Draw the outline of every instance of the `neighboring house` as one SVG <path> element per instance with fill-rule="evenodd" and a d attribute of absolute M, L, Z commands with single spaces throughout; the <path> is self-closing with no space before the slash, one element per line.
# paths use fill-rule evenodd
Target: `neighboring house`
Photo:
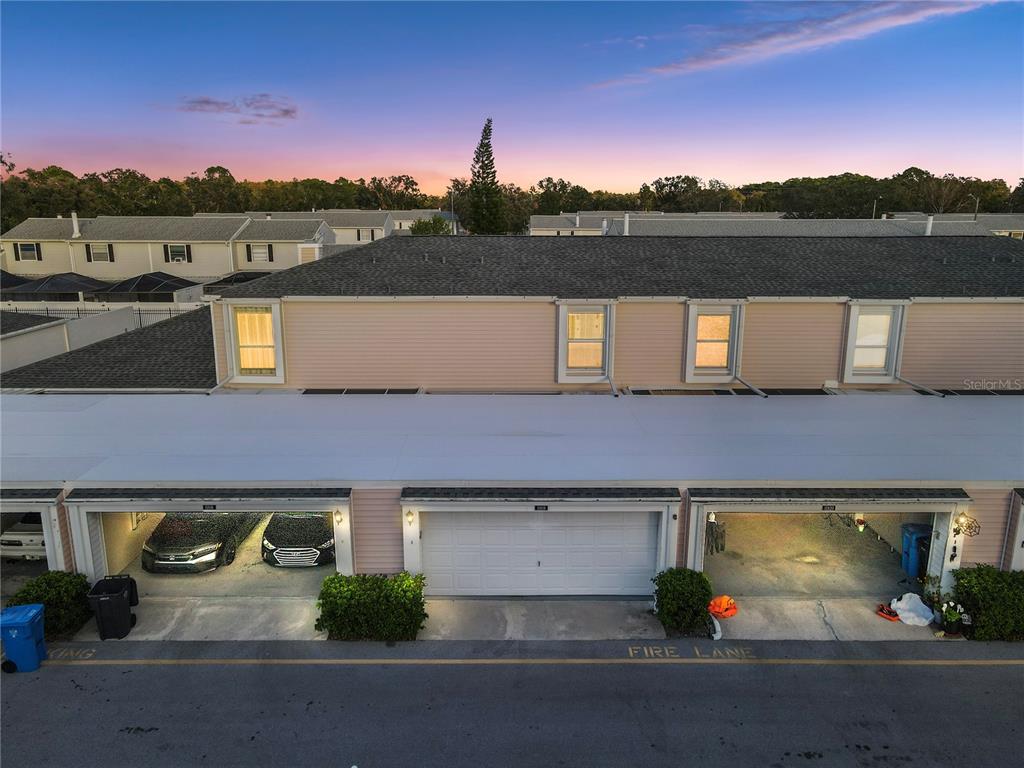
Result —
<path fill-rule="evenodd" d="M 925 571 L 950 589 L 952 569 L 975 563 L 1022 568 L 1021 489 L 1024 484 L 1024 387 L 1024 279 L 1018 243 L 987 237 L 599 238 L 393 238 L 225 289 L 203 310 L 8 373 L 4 377 L 5 454 L 2 493 L 51 520 L 48 549 L 63 552 L 63 565 L 93 578 L 137 555 L 143 538 L 110 522 L 115 515 L 300 510 L 330 513 L 340 573 L 423 572 L 431 595 L 651 595 L 651 576 L 669 566 L 704 569 L 710 516 L 742 513 L 781 523 L 792 515 L 864 517 L 881 533 L 913 519 L 933 525 Z M 59 410 L 40 407 L 40 395 L 10 394 L 13 389 L 62 393 Z M 105 425 L 145 423 L 159 413 L 157 431 L 111 430 Z"/>
<path fill-rule="evenodd" d="M 417 209 L 413 210 L 389 210 L 394 224 L 394 232 L 399 233 L 408 231 L 416 221 L 427 220 L 439 216 L 449 222 L 452 234 L 459 234 L 458 219 L 452 213 L 438 209 Z"/>
<path fill-rule="evenodd" d="M 334 233 L 334 244 L 364 244 L 385 238 L 392 233 L 395 225 L 389 211 L 370 211 L 355 209 L 322 209 L 313 212 L 257 211 L 250 211 L 243 214 L 257 220 L 290 220 L 311 219 L 325 221 Z M 198 219 L 206 216 L 198 213 Z"/>
<path fill-rule="evenodd" d="M 620 235 L 624 220 L 652 220 L 661 221 L 674 220 L 694 222 L 704 220 L 718 220 L 724 222 L 736 222 L 779 219 L 783 214 L 776 212 L 748 213 L 728 212 L 708 212 L 692 213 L 649 211 L 580 211 L 575 213 L 563 212 L 557 215 L 534 215 L 530 217 L 529 234 L 535 236 L 589 236 L 615 234 L 612 230 L 618 227 Z"/>
<path fill-rule="evenodd" d="M 66 319 L 33 314 L 0 310 L 0 371 L 7 371 L 90 345 L 107 338 L 128 332 L 136 327 L 134 314 L 129 307 L 75 319 Z"/>
<path fill-rule="evenodd" d="M 637 217 L 628 215 L 614 220 L 609 224 L 606 234 L 612 236 L 729 237 L 899 237 L 932 235 L 937 236 L 988 236 L 992 234 L 984 225 L 967 221 L 934 221 L 929 228 L 928 222 L 890 219 L 722 219 L 707 217 Z"/>
<path fill-rule="evenodd" d="M 1024 239 L 1024 213 L 980 213 L 976 215 L 972 213 L 942 213 L 933 215 L 935 224 L 973 223 L 985 229 L 992 234 L 1000 236 L 1007 236 L 1019 240 Z M 930 215 L 922 212 L 896 212 L 887 214 L 887 218 L 902 219 L 913 221 L 925 221 Z"/>
<path fill-rule="evenodd" d="M 234 242 L 235 269 L 239 271 L 252 270 L 270 271 L 284 269 L 321 258 L 323 247 L 335 244 L 335 232 L 323 219 L 279 219 L 253 218 L 241 231 Z"/>
<path fill-rule="evenodd" d="M 0 236 L 4 269 L 20 276 L 44 276 L 74 271 L 94 279 L 116 282 L 145 273 L 162 272 L 198 282 L 211 280 L 236 271 L 257 268 L 263 270 L 284 269 L 315 258 L 321 246 L 334 242 L 332 230 L 319 219 L 301 223 L 254 221 L 247 216 L 169 217 L 156 216 L 79 218 L 73 214 L 71 218 L 28 219 Z M 254 255 L 251 262 L 247 257 L 250 249 Z"/>

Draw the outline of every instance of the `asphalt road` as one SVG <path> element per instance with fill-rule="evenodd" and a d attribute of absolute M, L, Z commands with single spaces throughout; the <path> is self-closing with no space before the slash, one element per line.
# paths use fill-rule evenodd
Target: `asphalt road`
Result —
<path fill-rule="evenodd" d="M 1006 767 L 1018 764 L 1024 749 L 1024 648 L 970 643 L 753 643 L 735 647 L 703 642 L 666 644 L 671 651 L 624 643 L 417 643 L 388 648 L 378 644 L 296 643 L 261 644 L 173 643 L 68 644 L 51 649 L 53 661 L 35 673 L 3 676 L 0 738 L 4 768 L 60 766 L 292 765 L 373 768 L 380 766 L 741 766 Z"/>

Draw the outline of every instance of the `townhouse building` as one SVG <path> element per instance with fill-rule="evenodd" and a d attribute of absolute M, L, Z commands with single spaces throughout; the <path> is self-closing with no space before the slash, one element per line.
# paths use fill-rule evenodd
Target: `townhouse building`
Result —
<path fill-rule="evenodd" d="M 756 520 L 762 532 L 806 521 L 856 521 L 896 548 L 904 522 L 929 526 L 921 574 L 949 587 L 952 569 L 975 562 L 1024 569 L 1024 440 L 1024 250 L 1007 237 L 660 237 L 600 238 L 387 238 L 337 258 L 322 259 L 212 294 L 209 308 L 4 374 L 4 437 L 2 498 L 9 509 L 43 509 L 53 565 L 94 575 L 132 568 L 149 530 L 165 514 L 313 512 L 329 518 L 339 572 L 424 572 L 430 595 L 650 595 L 652 575 L 668 566 L 723 570 L 708 536 L 724 520 Z M 100 423 L 134 423 L 160 413 L 148 434 L 103 434 Z M 829 572 L 847 572 L 859 556 L 851 549 Z M 725 572 L 754 567 L 738 559 Z"/>
<path fill-rule="evenodd" d="M 33 218 L 20 223 L 0 236 L 0 257 L 4 271 L 14 275 L 36 278 L 65 273 L 74 273 L 91 279 L 114 283 L 148 273 L 161 272 L 199 282 L 250 269 L 270 270 L 283 269 L 317 258 L 321 248 L 334 243 L 333 230 L 320 219 L 293 221 L 254 220 L 247 216 L 183 217 L 138 217 L 104 216 L 83 219 L 74 214 L 67 218 Z"/>

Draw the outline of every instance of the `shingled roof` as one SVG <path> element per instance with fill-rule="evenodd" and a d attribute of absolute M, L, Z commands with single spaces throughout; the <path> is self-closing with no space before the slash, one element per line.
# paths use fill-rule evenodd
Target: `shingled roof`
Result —
<path fill-rule="evenodd" d="M 223 297 L 270 298 L 289 296 L 550 296 L 565 298 L 613 298 L 627 296 L 683 296 L 693 298 L 741 298 L 753 296 L 807 296 L 891 299 L 915 297 L 1024 297 L 1024 251 L 1020 243 L 1007 238 L 983 237 L 829 238 L 742 238 L 616 237 L 594 238 L 440 236 L 382 239 L 340 256 L 302 265 L 223 292 Z"/>
<path fill-rule="evenodd" d="M 140 329 L 106 339 L 91 345 L 5 372 L 0 380 L 0 386 L 6 389 L 92 389 L 96 390 L 153 389 L 209 390 L 216 385 L 212 330 L 209 308 L 202 308 Z"/>
<path fill-rule="evenodd" d="M 0 335 L 4 336 L 38 326 L 62 322 L 62 318 L 35 314 L 24 312 L 17 312 L 5 310 L 0 310 Z"/>
<path fill-rule="evenodd" d="M 166 242 L 228 242 L 246 221 L 246 217 L 240 215 L 232 217 L 152 216 L 103 216 L 79 219 L 80 241 L 119 242 L 161 241 Z M 72 220 L 65 218 L 29 218 L 0 236 L 6 240 L 30 240 L 39 241 L 72 239 L 73 229 Z"/>

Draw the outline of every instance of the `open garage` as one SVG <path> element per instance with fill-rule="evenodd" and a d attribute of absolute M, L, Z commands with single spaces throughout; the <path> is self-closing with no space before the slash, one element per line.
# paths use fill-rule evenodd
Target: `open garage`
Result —
<path fill-rule="evenodd" d="M 954 514 L 967 508 L 970 498 L 961 489 L 694 489 L 690 519 L 690 560 L 707 573 L 716 592 L 749 597 L 849 598 L 870 597 L 879 601 L 908 592 L 922 592 L 926 581 L 944 579 L 948 588 L 949 567 L 955 567 L 962 547 L 962 536 L 950 525 Z"/>
<path fill-rule="evenodd" d="M 135 637 L 173 639 L 213 639 L 244 623 L 252 624 L 253 637 L 302 637 L 293 633 L 295 628 L 312 634 L 314 605 L 324 577 L 339 570 L 350 572 L 352 559 L 347 489 L 75 489 L 67 499 L 76 541 L 76 552 L 83 570 L 92 581 L 113 574 L 130 574 L 137 582 L 140 601 Z"/>
<path fill-rule="evenodd" d="M 403 514 L 406 521 L 406 565 L 427 575 L 427 593 L 433 596 L 533 596 L 584 595 L 646 597 L 653 591 L 652 576 L 674 561 L 674 534 L 679 497 L 676 489 L 404 489 Z"/>

